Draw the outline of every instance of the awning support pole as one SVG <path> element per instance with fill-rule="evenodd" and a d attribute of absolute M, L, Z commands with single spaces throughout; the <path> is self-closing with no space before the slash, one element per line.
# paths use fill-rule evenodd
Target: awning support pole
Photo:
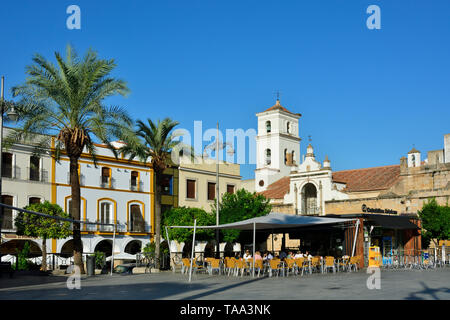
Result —
<path fill-rule="evenodd" d="M 253 264 L 252 277 L 256 276 L 255 275 L 255 236 L 256 228 L 256 224 L 254 221 L 253 226 Z"/>
<path fill-rule="evenodd" d="M 113 240 L 112 251 L 111 268 L 111 277 L 113 274 L 114 258 L 114 249 L 115 245 L 116 225 L 116 221 L 113 227 L 114 228 L 113 231 Z"/>
<path fill-rule="evenodd" d="M 352 252 L 352 258 L 354 255 L 356 247 L 356 243 L 357 237 L 360 221 L 359 218 L 356 223 L 356 227 L 353 245 Z"/>
<path fill-rule="evenodd" d="M 165 229 L 167 241 L 169 249 L 169 256 L 170 260 L 172 260 L 171 253 L 171 248 L 170 241 L 168 233 L 168 228 L 169 227 L 165 226 Z M 173 267 L 173 272 L 175 272 L 175 264 Z"/>
<path fill-rule="evenodd" d="M 189 282 L 191 282 L 192 271 L 193 265 L 193 260 L 195 245 L 196 226 L 196 218 L 194 221 L 194 231 L 193 236 L 192 249 L 191 256 L 190 267 L 189 278 Z"/>

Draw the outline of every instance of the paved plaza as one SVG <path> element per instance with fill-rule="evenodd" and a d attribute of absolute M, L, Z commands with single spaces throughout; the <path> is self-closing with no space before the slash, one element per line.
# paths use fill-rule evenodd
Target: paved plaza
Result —
<path fill-rule="evenodd" d="M 98 275 L 94 277 L 82 277 L 80 289 L 69 290 L 66 285 L 67 276 L 18 276 L 12 279 L 4 277 L 0 279 L 0 299 L 29 299 L 33 300 L 48 299 L 93 300 L 98 299 L 121 299 L 218 300 L 298 300 L 302 299 L 327 300 L 341 299 L 346 300 L 409 300 L 420 299 L 435 300 L 450 299 L 450 268 L 431 270 L 381 270 L 381 289 L 367 289 L 367 280 L 370 275 L 363 270 L 357 272 L 332 274 L 334 273 L 283 277 L 233 277 L 203 274 L 194 275 L 190 284 L 187 276 L 178 273 L 164 272 L 151 274 L 129 275 Z"/>

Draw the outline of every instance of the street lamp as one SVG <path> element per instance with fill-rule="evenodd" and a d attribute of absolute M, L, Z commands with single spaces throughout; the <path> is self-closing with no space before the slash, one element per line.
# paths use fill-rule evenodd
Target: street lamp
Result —
<path fill-rule="evenodd" d="M 18 115 L 12 103 L 11 106 L 6 105 L 4 101 L 4 76 L 2 76 L 1 79 L 0 105 L 0 201 L 3 202 L 2 193 L 2 180 L 3 170 L 2 165 L 3 165 L 2 161 L 3 152 L 2 154 L 3 131 L 3 116 L 5 111 L 8 118 L 14 122 L 18 120 Z M 1 231 L 4 215 L 4 209 L 2 205 L 0 208 L 0 246 L 1 244 Z M 1 250 L 0 252 L 0 262 L 1 260 Z"/>
<path fill-rule="evenodd" d="M 206 153 L 206 149 L 215 150 L 216 156 L 216 226 L 220 225 L 219 224 L 219 151 L 229 147 L 229 150 L 226 152 L 230 155 L 234 155 L 234 150 L 231 143 L 227 142 L 223 143 L 220 143 L 219 138 L 219 124 L 217 121 L 217 131 L 216 142 L 209 145 L 205 146 L 203 154 L 205 157 Z M 220 258 L 219 229 L 216 229 L 216 258 Z"/>

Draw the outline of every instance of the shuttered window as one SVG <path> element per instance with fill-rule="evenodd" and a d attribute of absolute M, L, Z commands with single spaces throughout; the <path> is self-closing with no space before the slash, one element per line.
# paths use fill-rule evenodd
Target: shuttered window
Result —
<path fill-rule="evenodd" d="M 187 186 L 186 184 L 187 189 L 187 193 L 186 197 L 190 199 L 195 199 L 195 180 L 187 180 Z"/>
<path fill-rule="evenodd" d="M 207 189 L 208 195 L 208 200 L 214 200 L 215 198 L 215 190 L 216 184 L 211 182 L 208 182 L 208 191 Z"/>

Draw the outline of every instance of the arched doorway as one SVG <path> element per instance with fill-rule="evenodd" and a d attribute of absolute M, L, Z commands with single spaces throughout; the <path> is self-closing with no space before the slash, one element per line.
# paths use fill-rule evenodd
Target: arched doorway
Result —
<path fill-rule="evenodd" d="M 74 244 L 74 240 L 72 239 L 67 241 L 63 244 L 63 245 L 61 249 L 60 256 L 64 258 L 68 258 L 73 256 Z"/>
<path fill-rule="evenodd" d="M 190 258 L 192 253 L 192 242 L 185 242 L 182 253 L 182 258 Z"/>
<path fill-rule="evenodd" d="M 234 257 L 233 244 L 229 242 L 227 242 L 224 248 L 224 256 L 227 257 Z"/>
<path fill-rule="evenodd" d="M 112 255 L 112 241 L 110 240 L 101 240 L 95 247 L 94 252 L 98 251 L 103 252 L 105 253 L 105 257 L 108 257 Z"/>
<path fill-rule="evenodd" d="M 215 257 L 215 242 L 208 242 L 206 246 L 205 247 L 204 252 L 204 256 L 205 258 L 210 257 Z"/>
<path fill-rule="evenodd" d="M 12 255 L 16 255 L 18 251 L 22 251 L 27 241 L 29 244 L 29 252 L 28 256 L 29 258 L 42 256 L 42 252 L 38 244 L 35 242 L 31 240 L 21 240 L 15 239 L 5 242 L 3 242 L 0 247 L 1 247 L 1 251 L 2 255 L 6 255 L 8 254 Z"/>
<path fill-rule="evenodd" d="M 123 252 L 133 255 L 141 252 L 142 246 L 142 242 L 139 240 L 131 240 L 126 246 Z"/>
<path fill-rule="evenodd" d="M 320 213 L 319 212 L 317 204 L 317 190 L 314 184 L 310 183 L 307 183 L 302 189 L 301 195 L 302 197 L 302 214 L 308 215 L 312 215 Z"/>

